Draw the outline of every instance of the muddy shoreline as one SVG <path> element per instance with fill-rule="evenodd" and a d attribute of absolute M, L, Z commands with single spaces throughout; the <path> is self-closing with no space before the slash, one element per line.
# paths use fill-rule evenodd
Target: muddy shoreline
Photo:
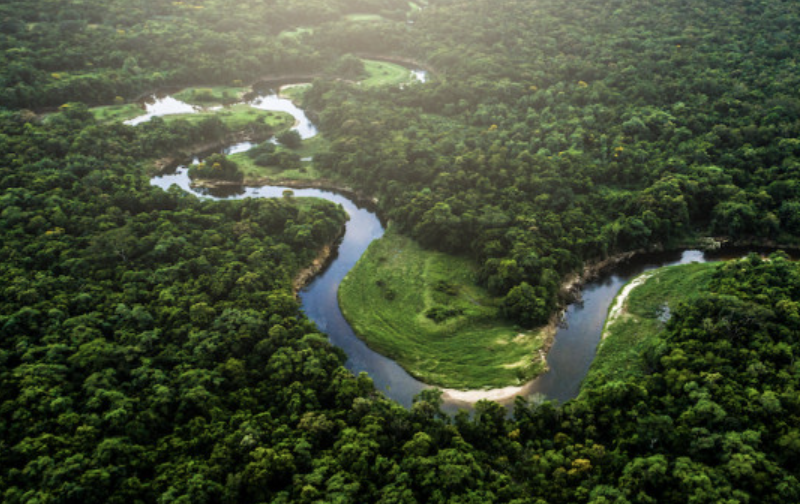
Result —
<path fill-rule="evenodd" d="M 339 230 L 335 239 L 321 248 L 317 255 L 308 266 L 300 270 L 295 276 L 292 281 L 292 293 L 296 300 L 298 296 L 301 289 L 309 284 L 314 278 L 325 270 L 336 256 L 338 246 L 346 231 L 344 224 Z"/>

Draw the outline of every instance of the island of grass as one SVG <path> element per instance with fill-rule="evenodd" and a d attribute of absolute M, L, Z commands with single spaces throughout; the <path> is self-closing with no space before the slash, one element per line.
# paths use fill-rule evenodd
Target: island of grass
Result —
<path fill-rule="evenodd" d="M 312 83 L 299 83 L 297 84 L 292 84 L 281 86 L 279 93 L 279 97 L 291 100 L 295 105 L 300 106 L 302 103 L 303 98 L 306 92 L 312 87 Z"/>
<path fill-rule="evenodd" d="M 103 123 L 128 121 L 137 117 L 143 114 L 143 108 L 137 103 L 118 103 L 114 105 L 93 107 L 89 110 L 98 122 Z"/>
<path fill-rule="evenodd" d="M 300 26 L 302 27 L 298 27 L 282 31 L 278 36 L 278 38 L 293 38 L 297 39 L 306 34 L 313 34 L 315 30 L 311 27 L 304 27 Z"/>
<path fill-rule="evenodd" d="M 546 369 L 546 365 L 541 356 L 546 339 L 544 331 L 525 331 L 502 318 L 499 306 L 500 302 L 475 283 L 476 265 L 468 259 L 423 249 L 412 240 L 401 235 L 391 225 L 383 237 L 373 242 L 359 261 L 342 282 L 338 294 L 342 312 L 357 334 L 372 348 L 396 361 L 411 374 L 426 383 L 449 388 L 464 389 L 496 388 L 523 384 Z"/>
<path fill-rule="evenodd" d="M 168 123 L 180 120 L 185 120 L 191 123 L 200 122 L 212 116 L 217 117 L 230 129 L 234 131 L 241 131 L 254 122 L 263 123 L 273 131 L 278 131 L 292 127 L 295 122 L 294 116 L 285 112 L 262 110 L 254 108 L 247 104 L 236 104 L 219 110 L 202 111 L 194 113 L 167 115 L 163 116 L 163 120 Z"/>
<path fill-rule="evenodd" d="M 222 109 L 202 111 L 183 114 L 173 114 L 161 116 L 165 122 L 172 122 L 180 120 L 185 120 L 191 122 L 199 122 L 212 116 L 219 117 L 231 130 L 242 130 L 255 121 L 264 124 L 274 131 L 278 131 L 292 127 L 295 121 L 292 115 L 285 112 L 264 110 L 258 109 L 242 102 Z M 94 107 L 89 110 L 99 122 L 107 122 L 124 121 L 132 119 L 145 114 L 140 104 L 130 103 L 126 104 Z"/>
<path fill-rule="evenodd" d="M 318 135 L 311 138 L 302 140 L 299 146 L 293 149 L 280 145 L 274 145 L 270 142 L 263 143 L 246 152 L 234 154 L 229 157 L 232 161 L 236 162 L 244 176 L 245 184 L 257 184 L 265 179 L 277 181 L 284 180 L 314 180 L 322 177 L 321 173 L 316 169 L 312 161 L 313 156 L 328 149 L 329 142 Z M 264 155 L 260 153 L 268 150 Z"/>
<path fill-rule="evenodd" d="M 213 87 L 193 87 L 185 88 L 172 96 L 175 98 L 189 104 L 205 107 L 224 105 L 240 101 L 242 96 L 250 90 L 250 87 L 238 86 L 215 86 Z"/>
<path fill-rule="evenodd" d="M 611 306 L 603 332 L 603 337 L 592 365 L 582 385 L 582 391 L 598 387 L 611 381 L 619 380 L 627 382 L 643 376 L 646 372 L 642 355 L 649 347 L 657 342 L 672 309 L 682 302 L 690 302 L 705 289 L 720 263 L 710 262 L 670 266 L 646 272 L 634 279 L 620 291 Z"/>
<path fill-rule="evenodd" d="M 364 13 L 354 13 L 343 16 L 343 19 L 347 21 L 356 23 L 371 22 L 389 22 L 388 19 L 378 14 Z"/>
<path fill-rule="evenodd" d="M 408 84 L 415 81 L 416 79 L 408 68 L 398 64 L 367 59 L 363 60 L 364 65 L 364 69 L 368 76 L 359 82 L 362 87 L 376 87 L 380 86 Z"/>

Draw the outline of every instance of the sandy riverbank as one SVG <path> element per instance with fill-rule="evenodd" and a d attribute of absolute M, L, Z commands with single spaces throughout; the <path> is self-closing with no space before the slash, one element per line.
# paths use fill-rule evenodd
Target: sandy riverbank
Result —
<path fill-rule="evenodd" d="M 641 285 L 654 275 L 654 271 L 650 271 L 642 274 L 635 278 L 623 287 L 615 299 L 609 311 L 604 329 L 602 335 L 602 339 L 605 339 L 608 333 L 606 329 L 620 317 L 625 312 L 625 304 L 630 294 L 636 287 Z"/>

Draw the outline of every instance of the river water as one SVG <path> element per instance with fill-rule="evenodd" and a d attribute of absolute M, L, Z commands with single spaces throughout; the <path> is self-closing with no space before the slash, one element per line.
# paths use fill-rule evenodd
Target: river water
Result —
<path fill-rule="evenodd" d="M 384 234 L 384 227 L 372 209 L 365 207 L 338 193 L 317 189 L 300 189 L 276 186 L 248 187 L 216 194 L 208 189 L 196 189 L 191 186 L 187 166 L 180 166 L 172 173 L 154 177 L 150 183 L 166 190 L 173 184 L 202 198 L 220 199 L 265 198 L 283 197 L 284 191 L 289 190 L 297 197 L 313 197 L 322 198 L 342 206 L 350 217 L 337 253 L 327 268 L 299 293 L 303 311 L 329 337 L 331 342 L 345 351 L 348 357 L 346 367 L 355 374 L 366 372 L 372 379 L 377 389 L 408 408 L 415 395 L 429 386 L 413 378 L 395 362 L 370 349 L 356 336 L 339 309 L 337 294 L 340 282 L 355 264 L 371 242 Z M 609 307 L 620 288 L 632 278 L 647 270 L 669 265 L 716 260 L 719 254 L 709 257 L 696 249 L 687 251 L 648 255 L 620 266 L 611 273 L 585 285 L 582 292 L 582 302 L 570 305 L 565 312 L 562 326 L 557 331 L 553 345 L 547 357 L 550 370 L 524 386 L 520 394 L 533 400 L 550 399 L 564 402 L 576 396 L 594 358 Z M 284 110 L 295 116 L 297 129 L 307 139 L 317 131 L 302 111 L 287 100 L 273 95 L 258 103 L 259 107 L 277 106 L 269 110 Z M 447 401 L 443 409 L 449 412 L 472 407 L 467 403 Z M 241 152 L 253 146 L 247 142 L 226 147 L 223 152 Z M 502 402 L 513 404 L 513 398 Z"/>

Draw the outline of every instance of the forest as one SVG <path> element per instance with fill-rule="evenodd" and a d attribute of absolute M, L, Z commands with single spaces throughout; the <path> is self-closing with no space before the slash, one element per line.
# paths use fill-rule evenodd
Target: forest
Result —
<path fill-rule="evenodd" d="M 260 140 L 276 132 L 262 121 L 241 126 L 210 115 L 193 121 L 154 119 L 137 126 L 97 118 L 92 106 L 133 103 L 160 89 L 250 87 L 262 80 L 298 79 L 314 83 L 302 93 L 302 105 L 315 119 L 324 141 L 313 157 L 314 174 L 371 196 L 396 232 L 426 248 L 475 263 L 479 286 L 499 299 L 502 316 L 523 329 L 542 325 L 565 304 L 562 281 L 586 266 L 621 253 L 686 248 L 713 236 L 717 242 L 785 248 L 800 246 L 800 71 L 800 3 L 778 0 L 627 1 L 613 0 L 248 0 L 234 4 L 225 0 L 10 0 L 0 5 L 0 401 L 0 492 L 7 503 L 254 502 L 769 503 L 800 502 L 800 360 L 800 267 L 781 252 L 719 264 L 688 301 L 673 308 L 667 325 L 634 355 L 637 375 L 596 372 L 578 397 L 563 404 L 519 398 L 510 410 L 487 400 L 454 415 L 443 413 L 441 391 L 425 389 L 408 409 L 383 396 L 366 373 L 355 376 L 345 367 L 346 356 L 305 316 L 292 292 L 292 278 L 340 235 L 348 215 L 330 202 L 290 196 L 266 200 L 211 201 L 149 185 L 156 160 L 247 133 Z M 431 80 L 411 85 L 359 85 L 369 58 L 412 62 L 430 72 Z M 219 154 L 194 169 L 194 176 L 243 180 L 237 163 Z M 261 146 L 265 164 L 273 148 Z"/>

